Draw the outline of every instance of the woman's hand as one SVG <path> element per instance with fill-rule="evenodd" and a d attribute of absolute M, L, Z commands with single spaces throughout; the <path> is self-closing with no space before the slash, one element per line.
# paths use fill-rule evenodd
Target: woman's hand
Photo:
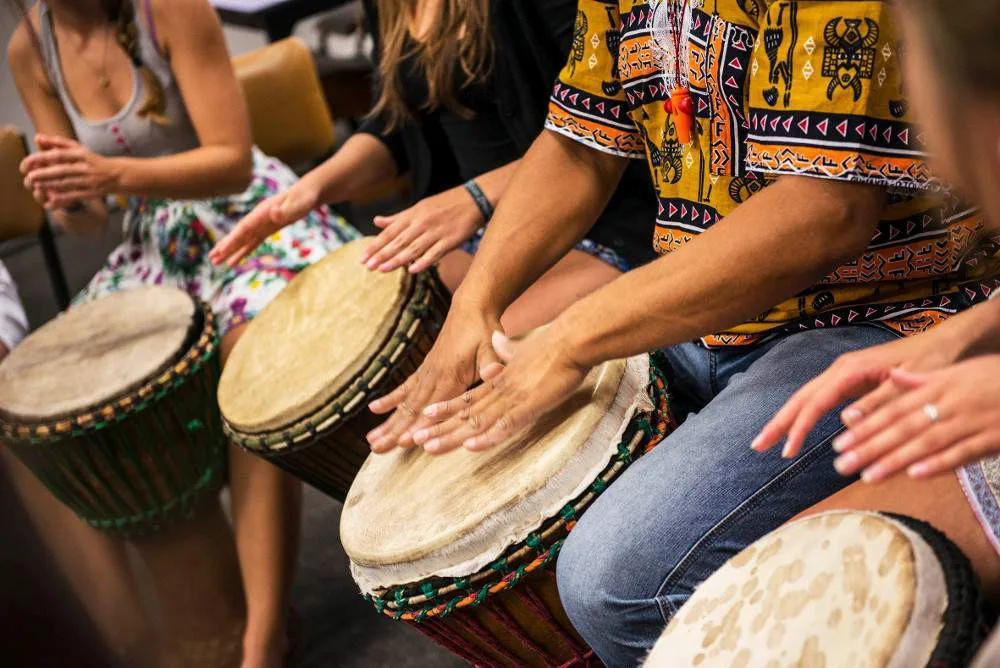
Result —
<path fill-rule="evenodd" d="M 432 421 L 422 415 L 424 408 L 431 403 L 454 397 L 466 390 L 478 379 L 490 378 L 503 367 L 491 344 L 491 333 L 499 328 L 499 317 L 492 318 L 477 310 L 464 310 L 456 300 L 452 305 L 447 319 L 433 347 L 415 373 L 391 393 L 372 402 L 369 407 L 373 413 L 382 414 L 393 412 L 387 421 L 369 433 L 367 439 L 374 453 L 384 453 L 396 447 L 410 447 L 413 443 L 413 433 L 431 425 Z"/>
<path fill-rule="evenodd" d="M 319 190 L 304 178 L 284 192 L 269 198 L 259 204 L 224 237 L 218 241 L 209 254 L 210 261 L 216 265 L 226 264 L 231 267 L 235 265 L 252 252 L 269 236 L 304 217 L 319 205 Z"/>
<path fill-rule="evenodd" d="M 423 199 L 415 205 L 392 216 L 374 218 L 374 224 L 383 230 L 369 245 L 362 256 L 362 262 L 368 269 L 386 272 L 408 265 L 408 270 L 412 273 L 422 272 L 434 264 L 447 253 L 469 239 L 484 222 L 481 213 L 470 195 L 463 187 L 459 186 L 434 196 Z"/>
<path fill-rule="evenodd" d="M 991 355 L 971 359 L 930 373 L 919 373 L 897 370 L 891 372 L 889 382 L 899 390 L 899 395 L 871 409 L 833 442 L 834 449 L 841 453 L 834 464 L 843 475 L 853 475 L 861 470 L 864 481 L 879 482 L 905 469 L 910 476 L 916 478 L 930 477 L 1000 452 L 1000 355 Z"/>
<path fill-rule="evenodd" d="M 104 197 L 115 192 L 119 181 L 119 174 L 114 158 L 108 158 L 95 153 L 72 139 L 41 134 L 36 137 L 37 152 L 25 158 L 20 165 L 21 172 L 25 176 L 24 185 L 46 209 L 59 209 L 71 207 L 80 202 Z"/>
<path fill-rule="evenodd" d="M 860 400 L 847 407 L 840 415 L 845 425 L 850 425 L 862 415 L 866 415 L 875 407 L 900 395 L 903 391 L 895 383 L 887 382 L 893 369 L 928 371 L 943 368 L 959 359 L 964 348 L 952 335 L 946 324 L 936 330 L 867 349 L 846 354 L 837 359 L 829 369 L 798 390 L 764 428 L 751 445 L 756 451 L 765 451 L 776 445 L 783 437 L 787 437 L 782 455 L 789 458 L 797 455 L 810 431 L 822 417 L 846 401 L 864 395 Z"/>
<path fill-rule="evenodd" d="M 450 400 L 428 406 L 424 410 L 424 415 L 442 422 L 414 432 L 414 441 L 431 454 L 445 453 L 461 446 L 471 450 L 482 450 L 493 447 L 531 425 L 542 415 L 564 402 L 583 381 L 589 369 L 574 362 L 568 354 L 566 345 L 559 333 L 559 325 L 555 324 L 518 342 L 514 342 L 498 331 L 493 334 L 493 347 L 507 366 L 488 375 L 481 386 Z"/>

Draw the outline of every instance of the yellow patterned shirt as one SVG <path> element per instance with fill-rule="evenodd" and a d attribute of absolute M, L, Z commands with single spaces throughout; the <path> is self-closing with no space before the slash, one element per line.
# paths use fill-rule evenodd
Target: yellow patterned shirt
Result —
<path fill-rule="evenodd" d="M 708 345 L 737 345 L 757 342 L 769 334 L 875 321 L 903 334 L 916 333 L 987 297 L 1000 283 L 997 240 L 984 238 L 980 215 L 941 193 L 926 165 L 923 134 L 912 123 L 900 70 L 901 44 L 886 2 L 871 0 L 694 0 L 689 24 L 687 74 L 697 122 L 692 143 L 679 144 L 671 115 L 663 107 L 670 94 L 662 73 L 670 64 L 652 28 L 662 4 L 679 0 L 580 0 L 573 48 L 551 96 L 546 127 L 603 152 L 646 160 L 660 199 L 653 244 L 660 254 L 680 248 L 781 175 L 803 175 L 881 185 L 890 192 L 889 203 L 864 255 L 838 268 L 815 287 L 768 310 L 755 319 L 704 339 Z M 783 251 L 795 250 L 792 238 Z"/>

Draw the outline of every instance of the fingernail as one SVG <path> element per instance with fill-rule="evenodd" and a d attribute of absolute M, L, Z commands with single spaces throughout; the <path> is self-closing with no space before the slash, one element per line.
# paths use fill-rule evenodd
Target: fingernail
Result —
<path fill-rule="evenodd" d="M 411 274 L 415 274 L 420 273 L 421 270 L 415 265 L 410 265 L 408 268 L 408 272 Z"/>
<path fill-rule="evenodd" d="M 432 417 L 436 415 L 438 411 L 438 404 L 431 404 L 426 407 L 423 411 L 424 416 Z"/>
<path fill-rule="evenodd" d="M 384 263 L 377 268 L 381 272 L 388 272 L 392 270 L 393 268 L 391 264 L 389 263 Z"/>
<path fill-rule="evenodd" d="M 413 439 L 416 444 L 421 444 L 425 441 L 427 441 L 430 436 L 429 430 L 425 429 L 416 431 L 413 435 Z"/>
<path fill-rule="evenodd" d="M 793 454 L 793 450 L 792 445 L 790 441 L 786 440 L 785 444 L 783 445 L 781 458 L 788 459 L 792 458 Z"/>
<path fill-rule="evenodd" d="M 849 407 L 841 412 L 841 419 L 844 424 L 849 426 L 857 421 L 863 416 L 859 409 L 853 407 Z"/>
<path fill-rule="evenodd" d="M 380 439 L 381 435 L 381 429 L 376 429 L 371 431 L 366 435 L 366 439 L 371 443 L 376 441 Z"/>
<path fill-rule="evenodd" d="M 873 466 L 862 471 L 861 476 L 862 480 L 867 483 L 874 483 L 879 481 L 885 476 L 881 468 L 877 466 Z"/>
<path fill-rule="evenodd" d="M 930 471 L 930 467 L 924 463 L 916 463 L 907 468 L 907 475 L 914 478 L 925 477 Z"/>
<path fill-rule="evenodd" d="M 372 401 L 368 404 L 369 409 L 372 410 L 377 410 L 381 405 L 381 399 L 377 399 Z"/>
<path fill-rule="evenodd" d="M 477 438 L 474 437 L 467 439 L 463 442 L 463 448 L 468 449 L 475 449 L 478 443 Z"/>
<path fill-rule="evenodd" d="M 853 473 L 853 469 L 857 462 L 857 458 L 855 454 L 849 452 L 837 458 L 834 462 L 834 467 L 836 471 L 842 475 L 849 475 Z"/>
<path fill-rule="evenodd" d="M 754 450 L 758 450 L 763 440 L 762 435 L 758 435 L 752 442 L 750 447 Z"/>
<path fill-rule="evenodd" d="M 851 446 L 855 442 L 855 437 L 853 433 L 849 431 L 843 433 L 835 438 L 832 442 L 833 449 L 837 452 L 842 452 Z"/>
<path fill-rule="evenodd" d="M 441 448 L 441 442 L 439 438 L 436 438 L 429 441 L 423 445 L 424 450 L 430 452 L 434 452 Z"/>
<path fill-rule="evenodd" d="M 370 270 L 372 270 L 378 266 L 378 264 L 373 257 L 365 263 L 366 268 Z"/>

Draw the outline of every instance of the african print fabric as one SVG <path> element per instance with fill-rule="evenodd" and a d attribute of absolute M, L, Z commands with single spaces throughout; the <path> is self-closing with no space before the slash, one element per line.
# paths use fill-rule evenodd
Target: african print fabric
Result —
<path fill-rule="evenodd" d="M 173 286 L 201 299 L 212 307 L 223 334 L 253 318 L 300 272 L 346 242 L 360 237 L 360 233 L 325 207 L 318 208 L 299 221 L 287 226 L 269 237 L 253 252 L 232 268 L 213 266 L 207 258 L 211 248 L 260 202 L 292 186 L 297 180 L 294 173 L 281 162 L 254 149 L 253 177 L 250 186 L 239 195 L 201 200 L 158 200 L 132 197 L 124 220 L 125 233 L 123 242 L 111 253 L 104 266 L 74 300 L 74 305 L 93 300 L 113 292 L 154 284 Z"/>
<path fill-rule="evenodd" d="M 944 194 L 927 167 L 923 134 L 912 123 L 900 67 L 903 46 L 889 15 L 889 3 L 872 0 L 693 0 L 689 19 L 687 73 L 696 121 L 694 141 L 682 145 L 664 103 L 670 95 L 662 72 L 671 65 L 653 27 L 669 0 L 580 0 L 573 47 L 551 97 L 546 127 L 600 151 L 647 161 L 660 200 L 653 243 L 660 254 L 677 250 L 782 175 L 801 175 L 878 185 L 891 195 L 866 253 L 836 269 L 818 285 L 778 305 L 751 321 L 705 338 L 706 345 L 749 345 L 776 333 L 876 321 L 903 335 L 922 332 L 947 316 L 985 299 L 998 285 L 1000 242 L 984 238 L 981 216 Z"/>

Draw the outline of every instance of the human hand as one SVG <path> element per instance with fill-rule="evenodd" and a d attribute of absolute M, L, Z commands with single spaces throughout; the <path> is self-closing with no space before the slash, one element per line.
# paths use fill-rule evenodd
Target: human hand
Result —
<path fill-rule="evenodd" d="M 224 237 L 218 241 L 209 253 L 209 259 L 215 265 L 226 264 L 231 267 L 253 252 L 265 239 L 285 227 L 303 218 L 319 204 L 319 190 L 304 180 L 298 182 L 286 191 L 268 198 L 259 204 Z"/>
<path fill-rule="evenodd" d="M 991 355 L 975 358 L 928 373 L 916 373 L 897 369 L 891 372 L 889 382 L 899 390 L 898 394 L 870 404 L 863 415 L 833 441 L 833 448 L 841 454 L 835 462 L 836 470 L 845 475 L 853 475 L 860 471 L 867 482 L 880 482 L 904 470 L 913 478 L 930 477 L 1000 452 L 1000 355 Z"/>
<path fill-rule="evenodd" d="M 413 206 L 392 216 L 376 217 L 373 222 L 383 230 L 368 246 L 362 256 L 361 261 L 368 269 L 386 272 L 408 265 L 409 273 L 418 273 L 432 266 L 446 254 L 468 240 L 484 222 L 481 213 L 473 200 L 463 187 L 459 186 L 434 196 L 425 198 Z"/>
<path fill-rule="evenodd" d="M 783 437 L 787 437 L 782 453 L 787 458 L 797 456 L 810 431 L 822 417 L 849 399 L 863 397 L 843 410 L 841 416 L 844 424 L 849 425 L 876 406 L 903 393 L 896 384 L 887 382 L 893 369 L 928 371 L 941 368 L 955 361 L 962 351 L 951 339 L 933 331 L 843 355 L 834 362 L 826 371 L 799 389 L 772 418 L 752 443 L 751 448 L 762 452 L 775 446 Z"/>
<path fill-rule="evenodd" d="M 463 309 L 458 302 L 453 302 L 449 315 L 434 345 L 416 372 L 400 386 L 385 396 L 370 403 L 368 408 L 377 414 L 393 413 L 386 421 L 366 436 L 373 451 L 377 453 L 387 452 L 398 446 L 407 448 L 413 444 L 412 433 L 430 426 L 431 420 L 421 414 L 426 405 L 456 396 L 467 389 L 478 379 L 490 378 L 501 369 L 501 363 L 491 344 L 491 333 L 499 328 L 499 318 L 489 316 L 475 309 Z"/>
<path fill-rule="evenodd" d="M 440 422 L 414 432 L 414 441 L 431 454 L 446 453 L 460 446 L 475 451 L 493 447 L 535 423 L 539 417 L 563 403 L 583 381 L 590 369 L 575 363 L 568 354 L 565 342 L 559 335 L 558 326 L 554 325 L 515 342 L 498 331 L 492 334 L 492 345 L 506 366 L 489 375 L 481 386 L 467 391 L 459 397 L 427 406 L 423 414 Z"/>
<path fill-rule="evenodd" d="M 50 210 L 69 208 L 83 201 L 103 197 L 114 192 L 119 181 L 119 173 L 114 159 L 99 155 L 72 139 L 40 134 L 36 138 L 36 144 L 39 150 L 25 158 L 19 166 L 24 178 L 24 185 L 41 205 Z"/>

